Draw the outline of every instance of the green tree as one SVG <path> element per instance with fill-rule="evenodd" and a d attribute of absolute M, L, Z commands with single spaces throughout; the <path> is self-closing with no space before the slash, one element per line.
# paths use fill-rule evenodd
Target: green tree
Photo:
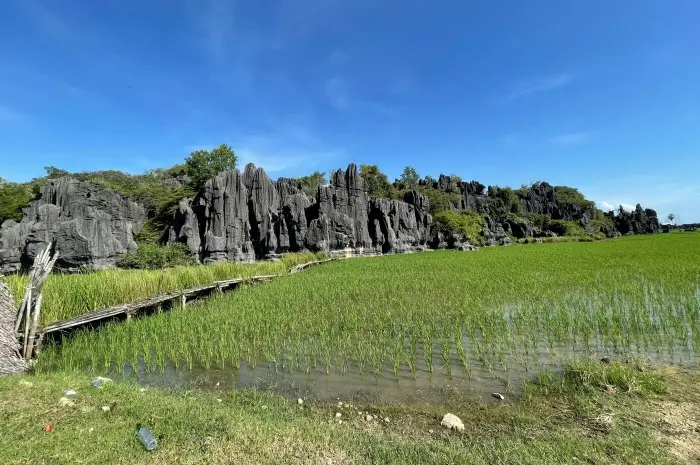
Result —
<path fill-rule="evenodd" d="M 325 174 L 319 171 L 315 171 L 312 175 L 297 178 L 302 187 L 302 191 L 309 196 L 315 196 L 318 190 L 319 186 L 326 183 Z"/>
<path fill-rule="evenodd" d="M 403 185 L 405 189 L 416 189 L 418 186 L 420 178 L 419 174 L 414 167 L 408 166 L 404 168 L 402 175 L 401 173 L 400 181 Z"/>
<path fill-rule="evenodd" d="M 360 174 L 364 180 L 367 192 L 370 198 L 391 198 L 392 196 L 393 187 L 385 174 L 381 172 L 377 165 L 363 165 L 360 166 Z"/>
<path fill-rule="evenodd" d="M 225 144 L 223 144 L 218 147 L 210 151 L 204 150 L 199 150 L 192 152 L 185 162 L 185 172 L 190 179 L 191 186 L 195 189 L 201 189 L 207 181 L 223 171 L 235 169 L 237 162 L 237 157 L 231 147 Z"/>
<path fill-rule="evenodd" d="M 453 184 L 456 185 L 462 182 L 462 180 L 461 176 L 458 175 L 453 173 L 454 174 L 450 174 L 450 178 Z"/>
<path fill-rule="evenodd" d="M 27 205 L 32 198 L 31 186 L 27 184 L 23 184 L 8 182 L 0 177 L 0 224 L 7 220 L 12 220 L 19 221 L 22 217 L 22 208 Z"/>
<path fill-rule="evenodd" d="M 69 176 L 71 173 L 65 170 L 57 168 L 54 166 L 48 166 L 44 168 L 44 169 L 46 173 L 46 178 L 50 179 L 61 178 L 59 177 Z"/>

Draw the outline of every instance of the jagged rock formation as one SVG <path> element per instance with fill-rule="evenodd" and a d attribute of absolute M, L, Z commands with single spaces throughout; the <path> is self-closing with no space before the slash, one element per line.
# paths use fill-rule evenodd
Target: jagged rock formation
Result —
<path fill-rule="evenodd" d="M 516 190 L 484 185 L 475 181 L 464 182 L 442 175 L 436 180 L 425 178 L 420 189 L 406 192 L 403 199 L 369 199 L 364 182 L 354 164 L 332 173 L 329 185 L 320 186 L 314 196 L 306 195 L 296 179 L 281 178 L 273 182 L 262 168 L 249 164 L 244 169 L 224 172 L 210 180 L 194 198 L 181 200 L 161 241 L 166 244 L 183 243 L 202 262 L 229 261 L 249 262 L 277 256 L 282 253 L 308 251 L 372 253 L 397 253 L 423 250 L 427 247 L 472 250 L 474 244 L 509 245 L 512 238 L 539 238 L 568 232 L 573 225 L 574 231 L 600 232 L 609 237 L 627 233 L 640 234 L 661 231 L 656 212 L 637 206 L 634 212 L 602 214 L 575 189 L 553 186 L 543 182 Z M 14 272 L 28 266 L 40 250 L 53 239 L 61 255 L 58 267 L 73 269 L 84 266 L 98 268 L 114 265 L 121 254 L 137 250 L 134 237 L 147 219 L 143 207 L 100 185 L 61 178 L 47 181 L 39 197 L 26 206 L 22 222 L 6 221 L 0 230 L 0 271 Z M 445 217 L 439 218 L 441 227 L 432 227 L 431 199 L 438 210 L 451 209 L 458 219 L 460 210 L 472 210 L 468 229 L 453 228 Z"/>
<path fill-rule="evenodd" d="M 38 199 L 33 201 L 23 210 L 24 216 L 21 222 L 6 221 L 0 230 L 0 270 L 5 273 L 16 272 L 31 265 L 37 253 L 46 247 L 51 240 L 55 240 L 60 257 L 57 267 L 75 269 L 80 267 L 101 268 L 113 266 L 120 255 L 137 249 L 133 235 L 139 231 L 146 219 L 146 212 L 142 206 L 126 199 L 115 191 L 96 184 L 81 182 L 67 177 L 47 181 Z"/>
<path fill-rule="evenodd" d="M 621 235 L 630 234 L 656 233 L 661 231 L 661 228 L 656 211 L 651 209 L 643 209 L 641 205 L 637 204 L 633 212 L 620 211 L 616 216 L 613 211 L 606 213 L 614 222 L 617 230 Z"/>
<path fill-rule="evenodd" d="M 353 163 L 345 170 L 332 173 L 330 185 L 320 186 L 314 199 L 305 195 L 297 181 L 283 178 L 273 183 L 261 168 L 248 164 L 242 174 L 237 170 L 222 173 L 207 183 L 203 191 L 193 199 L 182 201 L 167 235 L 167 243 L 182 242 L 204 262 L 225 260 L 250 261 L 285 252 L 351 250 L 361 252 L 401 252 L 424 249 L 430 237 L 431 216 L 427 213 L 428 199 L 416 192 L 407 193 L 406 201 L 379 199 L 369 202 L 362 177 Z"/>
<path fill-rule="evenodd" d="M 545 217 L 549 220 L 559 220 L 577 223 L 585 232 L 593 233 L 592 219 L 596 212 L 593 202 L 572 198 L 570 193 L 558 191 L 560 189 L 545 182 L 539 182 L 516 191 L 492 186 L 487 187 L 476 181 L 455 183 L 449 176 L 441 175 L 431 187 L 448 193 L 459 194 L 460 200 L 453 206 L 459 210 L 473 210 L 485 217 L 484 237 L 485 244 L 492 245 L 508 243 L 510 235 L 516 238 L 556 236 L 554 232 L 545 230 L 531 218 Z M 635 212 L 616 216 L 613 212 L 607 214 L 608 218 L 612 219 L 612 223 L 600 225 L 600 232 L 608 237 L 612 237 L 629 232 L 636 234 L 653 233 L 660 231 L 660 226 L 654 210 L 642 210 L 639 205 Z"/>

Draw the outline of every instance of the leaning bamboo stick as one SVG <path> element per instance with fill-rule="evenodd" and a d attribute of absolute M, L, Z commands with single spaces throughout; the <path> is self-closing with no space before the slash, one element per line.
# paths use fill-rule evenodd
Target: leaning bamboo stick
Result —
<path fill-rule="evenodd" d="M 34 339 L 36 334 L 38 325 L 41 308 L 42 300 L 42 294 L 39 294 L 37 298 L 33 313 L 32 324 L 28 339 L 25 344 L 25 360 L 30 361 L 34 351 L 35 343 Z"/>
<path fill-rule="evenodd" d="M 23 351 L 24 355 L 26 352 L 27 342 L 29 331 L 29 325 L 30 325 L 29 321 L 31 308 L 32 294 L 32 288 L 30 287 L 28 291 L 28 300 L 27 298 L 28 303 L 25 308 L 24 327 Z"/>

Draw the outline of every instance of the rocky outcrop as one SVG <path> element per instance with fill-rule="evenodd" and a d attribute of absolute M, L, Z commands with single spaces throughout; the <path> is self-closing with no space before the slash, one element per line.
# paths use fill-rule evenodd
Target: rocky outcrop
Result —
<path fill-rule="evenodd" d="M 412 191 L 406 194 L 404 202 L 396 200 L 380 199 L 375 199 L 370 202 L 370 234 L 373 239 L 372 246 L 377 252 L 390 253 L 416 251 L 424 250 L 427 246 L 431 233 L 432 217 L 427 213 L 428 199 L 416 191 Z"/>
<path fill-rule="evenodd" d="M 6 273 L 16 272 L 30 265 L 38 252 L 47 246 L 53 239 L 60 256 L 57 267 L 72 269 L 87 267 L 98 269 L 113 266 L 122 254 L 136 250 L 134 236 L 142 227 L 146 219 L 145 209 L 138 204 L 125 198 L 115 191 L 99 185 L 75 180 L 70 178 L 60 178 L 47 181 L 38 199 L 33 201 L 23 210 L 24 216 L 20 223 L 6 221 L 0 230 L 0 270 Z"/>
<path fill-rule="evenodd" d="M 332 173 L 330 186 L 320 186 L 317 197 L 317 201 L 310 212 L 309 223 L 306 235 L 306 246 L 311 250 L 327 251 L 350 248 L 362 250 L 371 248 L 373 242 L 369 234 L 368 225 L 368 199 L 363 180 L 358 171 L 356 165 L 351 164 L 345 172 L 339 170 Z"/>
<path fill-rule="evenodd" d="M 316 197 L 310 197 L 303 193 L 298 181 L 282 178 L 272 183 L 263 170 L 248 164 L 242 174 L 237 171 L 226 172 L 209 181 L 202 192 L 193 199 L 181 201 L 167 235 L 167 243 L 179 242 L 184 244 L 204 262 L 227 260 L 248 261 L 270 257 L 283 252 L 322 251 L 326 252 L 351 250 L 360 253 L 386 252 L 390 253 L 420 250 L 425 247 L 429 239 L 432 219 L 427 212 L 429 203 L 426 197 L 414 191 L 407 194 L 405 201 L 380 199 L 369 201 L 362 178 L 355 165 L 351 163 L 346 170 L 333 172 L 330 185 L 319 186 Z"/>
<path fill-rule="evenodd" d="M 623 210 L 619 211 L 617 215 L 611 211 L 607 213 L 608 217 L 614 221 L 616 230 L 622 235 L 629 234 L 638 234 L 657 233 L 661 231 L 661 226 L 656 211 L 651 209 L 645 209 L 639 204 L 637 204 L 635 210 L 631 212 L 627 212 Z"/>
<path fill-rule="evenodd" d="M 594 226 L 607 236 L 658 232 L 660 228 L 656 212 L 637 206 L 634 212 L 611 213 L 602 223 L 599 212 L 574 189 L 539 183 L 516 190 L 484 185 L 475 181 L 465 182 L 442 175 L 436 180 L 429 178 L 420 182 L 421 190 L 408 191 L 402 199 L 369 199 L 364 182 L 354 164 L 332 173 L 329 185 L 320 185 L 314 195 L 308 195 L 296 179 L 282 178 L 272 181 L 263 169 L 250 164 L 243 169 L 224 172 L 209 180 L 195 198 L 180 200 L 161 242 L 184 244 L 202 262 L 231 261 L 245 262 L 276 257 L 281 253 L 309 251 L 371 253 L 399 253 L 423 250 L 427 247 L 472 250 L 475 245 L 507 245 L 514 238 L 522 239 L 546 237 L 571 229 L 569 222 L 577 222 L 585 231 L 594 232 Z M 38 198 L 26 207 L 22 222 L 7 221 L 0 230 L 0 270 L 13 273 L 31 264 L 37 252 L 54 239 L 61 255 L 58 267 L 73 269 L 81 267 L 101 268 L 114 265 L 121 254 L 136 250 L 135 236 L 146 220 L 145 208 L 102 186 L 61 177 L 47 182 Z M 426 194 L 441 208 L 451 209 L 459 221 L 460 209 L 477 212 L 470 221 L 483 219 L 483 234 L 467 237 L 464 230 L 439 217 L 440 226 L 434 228 L 430 201 Z"/>

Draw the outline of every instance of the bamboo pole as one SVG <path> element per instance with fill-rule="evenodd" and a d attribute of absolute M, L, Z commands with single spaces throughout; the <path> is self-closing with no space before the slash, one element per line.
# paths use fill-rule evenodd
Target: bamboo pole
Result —
<path fill-rule="evenodd" d="M 25 360 L 29 361 L 32 357 L 34 350 L 35 342 L 34 340 L 36 333 L 38 325 L 41 307 L 42 299 L 42 295 L 43 294 L 39 293 L 36 302 L 33 314 L 31 330 L 30 329 L 29 337 L 26 342 L 25 347 Z"/>
<path fill-rule="evenodd" d="M 32 289 L 30 286 L 28 293 L 28 303 L 25 310 L 24 323 L 23 353 L 26 354 L 29 330 L 30 313 L 31 309 L 32 293 Z"/>
<path fill-rule="evenodd" d="M 43 284 L 50 274 L 55 263 L 58 258 L 58 253 L 52 251 L 53 247 L 53 241 L 35 257 L 34 263 L 31 271 L 22 304 L 19 309 L 15 325 L 15 332 L 17 333 L 24 322 L 24 327 L 22 345 L 22 354 L 26 360 L 29 360 L 34 352 L 35 338 L 40 318 Z"/>

